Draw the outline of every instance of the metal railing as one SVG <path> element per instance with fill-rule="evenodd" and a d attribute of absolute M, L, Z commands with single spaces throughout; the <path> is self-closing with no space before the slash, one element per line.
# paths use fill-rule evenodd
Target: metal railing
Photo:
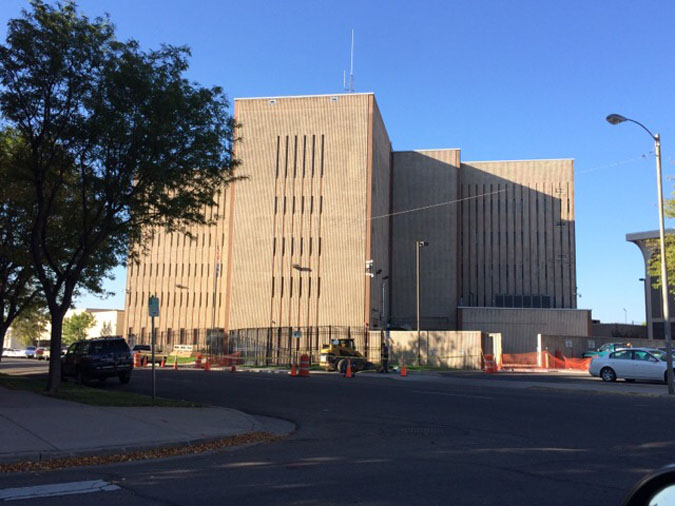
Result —
<path fill-rule="evenodd" d="M 255 366 L 270 366 L 289 365 L 301 355 L 307 353 L 310 357 L 310 362 L 315 364 L 319 362 L 321 347 L 329 344 L 332 340 L 348 338 L 354 339 L 355 348 L 370 360 L 379 361 L 380 348 L 383 336 L 381 332 L 369 331 L 363 328 L 340 326 L 324 326 L 320 327 L 274 327 L 250 328 L 231 330 L 226 336 L 223 329 L 193 329 L 177 331 L 156 331 L 156 349 L 171 353 L 175 344 L 186 348 L 192 347 L 193 353 L 202 353 L 213 356 L 237 355 L 239 364 Z M 130 346 L 137 344 L 149 344 L 152 336 L 129 334 L 128 341 Z"/>

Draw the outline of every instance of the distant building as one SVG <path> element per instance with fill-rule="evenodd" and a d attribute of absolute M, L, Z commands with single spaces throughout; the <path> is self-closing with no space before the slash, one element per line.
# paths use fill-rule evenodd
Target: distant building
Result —
<path fill-rule="evenodd" d="M 587 336 L 591 313 L 577 310 L 573 163 L 571 159 L 463 162 L 459 148 L 394 152 L 373 93 L 358 94 L 235 99 L 235 117 L 240 126 L 236 156 L 243 161 L 237 173 L 248 177 L 224 191 L 208 215 L 218 217 L 213 227 L 193 227 L 189 235 L 158 232 L 141 264 L 128 267 L 125 336 L 149 337 L 148 297 L 155 293 L 160 299 L 160 315 L 155 325 L 171 342 L 189 342 L 194 329 L 341 326 L 375 329 L 391 326 L 413 328 L 416 324 L 416 240 L 429 242 L 420 252 L 421 326 L 425 329 L 481 330 L 481 326 L 516 332 L 525 322 L 536 321 L 538 331 Z"/>
<path fill-rule="evenodd" d="M 124 328 L 125 318 L 123 310 L 87 308 L 88 309 L 69 309 L 66 313 L 64 320 L 74 315 L 83 312 L 87 312 L 93 315 L 95 319 L 94 325 L 88 330 L 87 339 L 104 336 L 122 336 Z M 19 340 L 19 336 L 13 335 L 10 329 L 5 338 L 5 345 L 2 347 L 21 347 L 22 345 Z M 45 330 L 39 338 L 40 343 L 51 341 L 51 324 L 48 323 Z"/>
<path fill-rule="evenodd" d="M 663 313 L 662 292 L 660 288 L 656 289 L 652 286 L 653 280 L 648 271 L 648 265 L 654 251 L 654 248 L 658 249 L 659 230 L 626 234 L 626 240 L 635 244 L 640 250 L 643 256 L 645 268 L 644 281 L 645 306 L 647 329 L 649 339 L 664 339 L 665 335 Z M 675 335 L 675 297 L 670 293 L 669 299 L 671 335 Z M 671 231 L 665 231 L 669 235 L 675 233 Z"/>

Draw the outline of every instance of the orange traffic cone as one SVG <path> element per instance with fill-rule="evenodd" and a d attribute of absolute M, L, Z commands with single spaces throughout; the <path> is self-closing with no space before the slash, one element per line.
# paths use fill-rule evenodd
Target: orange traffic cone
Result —
<path fill-rule="evenodd" d="M 347 365 L 345 377 L 347 378 L 351 378 L 353 377 L 351 365 L 351 360 L 347 360 Z"/>
<path fill-rule="evenodd" d="M 210 361 L 208 358 L 205 363 L 204 370 L 206 371 L 210 371 Z"/>
<path fill-rule="evenodd" d="M 401 372 L 401 376 L 403 376 L 403 377 L 407 376 L 407 372 L 406 367 L 404 362 L 402 365 Z"/>
<path fill-rule="evenodd" d="M 295 363 L 292 363 L 290 374 L 290 376 L 294 377 L 297 376 L 296 367 Z"/>
<path fill-rule="evenodd" d="M 177 356 L 175 356 L 174 359 L 173 368 L 174 370 L 178 370 Z"/>
<path fill-rule="evenodd" d="M 161 369 L 162 368 L 164 368 L 166 364 L 166 358 L 164 357 L 163 356 L 160 364 Z"/>

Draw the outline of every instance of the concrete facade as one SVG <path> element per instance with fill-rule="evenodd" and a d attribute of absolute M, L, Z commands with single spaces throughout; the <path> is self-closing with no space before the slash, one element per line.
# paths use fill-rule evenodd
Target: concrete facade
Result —
<path fill-rule="evenodd" d="M 471 330 L 480 329 L 484 332 L 502 333 L 502 352 L 507 353 L 521 353 L 532 352 L 537 348 L 532 345 L 536 342 L 537 334 L 576 336 L 590 336 L 591 316 L 590 310 L 555 309 L 480 308 L 461 307 L 459 311 L 459 330 Z"/>
<path fill-rule="evenodd" d="M 665 334 L 664 330 L 663 305 L 661 288 L 653 288 L 654 279 L 650 276 L 648 266 L 653 254 L 659 247 L 659 230 L 626 234 L 626 240 L 635 244 L 639 249 L 642 254 L 645 268 L 644 280 L 645 311 L 648 339 L 664 339 Z M 670 293 L 669 299 L 671 335 L 675 335 L 675 301 L 675 297 Z M 666 231 L 666 237 L 667 243 L 672 240 L 672 237 L 675 233 L 671 231 Z"/>
<path fill-rule="evenodd" d="M 295 97 L 275 97 L 235 100 L 235 117 L 239 126 L 236 155 L 242 162 L 236 174 L 246 177 L 222 191 L 208 214 L 217 219 L 214 226 L 193 227 L 188 234 L 157 232 L 141 262 L 128 268 L 125 335 L 150 336 L 147 300 L 152 293 L 160 297 L 160 316 L 156 321 L 157 330 L 167 333 L 167 341 L 189 342 L 195 329 L 338 326 L 377 329 L 387 325 L 414 329 L 416 316 L 415 291 L 415 240 L 430 242 L 421 252 L 422 329 L 469 329 L 458 321 L 459 307 L 576 308 L 573 160 L 535 160 L 496 162 L 462 162 L 460 149 L 394 152 L 373 93 Z"/>

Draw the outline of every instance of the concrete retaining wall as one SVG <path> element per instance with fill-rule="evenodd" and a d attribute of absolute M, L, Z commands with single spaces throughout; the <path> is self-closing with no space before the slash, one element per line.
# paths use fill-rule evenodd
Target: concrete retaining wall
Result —
<path fill-rule="evenodd" d="M 416 331 L 391 331 L 390 335 L 392 358 L 393 363 L 400 363 L 404 362 L 408 365 L 417 365 L 418 355 L 418 349 L 422 365 L 463 369 L 482 369 L 482 342 L 484 334 L 478 331 L 421 331 L 419 339 L 420 346 L 418 347 L 418 336 Z"/>

